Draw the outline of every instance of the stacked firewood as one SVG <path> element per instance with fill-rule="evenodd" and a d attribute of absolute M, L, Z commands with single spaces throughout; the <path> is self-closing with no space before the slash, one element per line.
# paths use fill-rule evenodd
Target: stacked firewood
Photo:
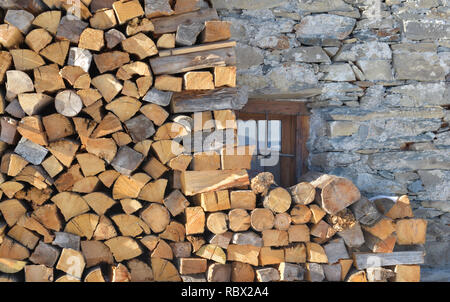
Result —
<path fill-rule="evenodd" d="M 277 187 L 270 173 L 263 173 L 250 180 L 247 170 L 251 168 L 254 146 L 237 146 L 235 110 L 241 109 L 247 102 L 246 88 L 236 86 L 235 42 L 230 41 L 230 24 L 220 20 L 208 2 L 201 0 L 135 0 L 125 1 L 103 0 L 43 0 L 21 1 L 12 0 L 0 5 L 4 9 L 0 27 L 0 83 L 5 84 L 0 97 L 0 154 L 0 281 L 84 281 L 89 282 L 120 281 L 343 281 L 418 280 L 424 255 L 418 246 L 425 241 L 426 221 L 413 218 L 408 198 L 367 200 L 349 180 L 329 175 L 315 176 L 290 188 Z"/>

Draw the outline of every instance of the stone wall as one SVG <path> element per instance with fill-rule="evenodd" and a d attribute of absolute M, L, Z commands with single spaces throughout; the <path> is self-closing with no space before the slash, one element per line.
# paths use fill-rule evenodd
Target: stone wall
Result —
<path fill-rule="evenodd" d="M 308 165 L 311 170 L 331 173 L 351 178 L 366 196 L 408 194 L 412 200 L 416 216 L 429 219 L 426 263 L 431 266 L 442 267 L 450 264 L 450 67 L 450 0 L 211 0 L 223 19 L 231 21 L 233 38 L 239 42 L 237 48 L 239 71 L 238 82 L 251 88 L 251 95 L 281 95 L 292 99 L 310 96 L 306 101 L 311 109 L 311 131 L 308 146 L 310 153 Z"/>

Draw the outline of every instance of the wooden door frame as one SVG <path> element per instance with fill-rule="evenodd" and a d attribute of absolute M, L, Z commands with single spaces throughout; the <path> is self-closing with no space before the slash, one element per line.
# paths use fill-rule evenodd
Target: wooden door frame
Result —
<path fill-rule="evenodd" d="M 297 182 L 299 182 L 301 176 L 307 172 L 307 166 L 308 150 L 306 146 L 306 143 L 309 137 L 310 124 L 309 111 L 305 102 L 292 101 L 256 98 L 252 99 L 249 99 L 244 109 L 238 110 L 237 114 L 241 113 L 252 114 L 265 114 L 290 116 L 293 120 L 292 124 L 295 129 L 295 154 L 296 158 L 295 177 Z"/>

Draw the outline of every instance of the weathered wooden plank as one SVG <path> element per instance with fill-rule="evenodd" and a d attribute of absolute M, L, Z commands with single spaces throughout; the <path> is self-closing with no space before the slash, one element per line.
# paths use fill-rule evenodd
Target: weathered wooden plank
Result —
<path fill-rule="evenodd" d="M 357 269 L 365 269 L 371 267 L 379 267 L 396 265 L 405 264 L 424 264 L 424 251 L 406 251 L 404 252 L 382 253 L 375 253 L 377 254 L 369 253 L 354 253 L 353 255 L 354 263 Z"/>
<path fill-rule="evenodd" d="M 228 47 L 217 49 L 200 51 L 184 54 L 161 57 L 156 57 L 149 60 L 154 74 L 156 75 L 167 74 L 174 74 L 218 66 L 225 66 L 236 65 L 237 60 L 235 50 L 233 47 Z"/>
<path fill-rule="evenodd" d="M 180 47 L 172 49 L 165 50 L 158 53 L 159 57 L 164 57 L 178 55 L 198 52 L 203 51 L 219 49 L 233 47 L 237 46 L 236 45 L 236 41 L 223 41 L 221 42 L 217 42 L 207 43 L 199 45 L 184 47 Z"/>
<path fill-rule="evenodd" d="M 248 91 L 247 87 L 243 86 L 241 87 L 230 87 L 213 90 L 192 91 L 179 93 L 174 93 L 172 97 L 171 108 L 173 113 L 177 113 L 198 112 L 216 110 L 225 110 L 227 109 L 238 110 L 244 107 L 248 100 Z"/>
<path fill-rule="evenodd" d="M 179 25 L 188 22 L 201 22 L 213 20 L 219 20 L 216 9 L 210 8 L 209 9 L 205 9 L 197 11 L 176 15 L 165 17 L 156 18 L 152 20 L 154 27 L 154 34 L 160 34 L 176 32 Z"/>

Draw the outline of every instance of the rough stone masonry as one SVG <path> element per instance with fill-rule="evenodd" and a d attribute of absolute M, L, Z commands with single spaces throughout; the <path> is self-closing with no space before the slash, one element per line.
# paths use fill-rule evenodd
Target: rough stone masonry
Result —
<path fill-rule="evenodd" d="M 413 201 L 414 216 L 428 219 L 427 252 L 426 261 L 431 273 L 423 280 L 450 280 L 450 270 L 445 271 L 445 267 L 450 267 L 450 35 L 450 0 L 212 0 L 214 7 L 218 9 L 223 20 L 231 21 L 233 38 L 238 41 L 238 82 L 251 88 L 251 95 L 282 95 L 296 101 L 306 101 L 311 109 L 311 129 L 308 147 L 310 154 L 308 161 L 310 170 L 330 173 L 351 178 L 366 196 L 408 194 Z"/>

